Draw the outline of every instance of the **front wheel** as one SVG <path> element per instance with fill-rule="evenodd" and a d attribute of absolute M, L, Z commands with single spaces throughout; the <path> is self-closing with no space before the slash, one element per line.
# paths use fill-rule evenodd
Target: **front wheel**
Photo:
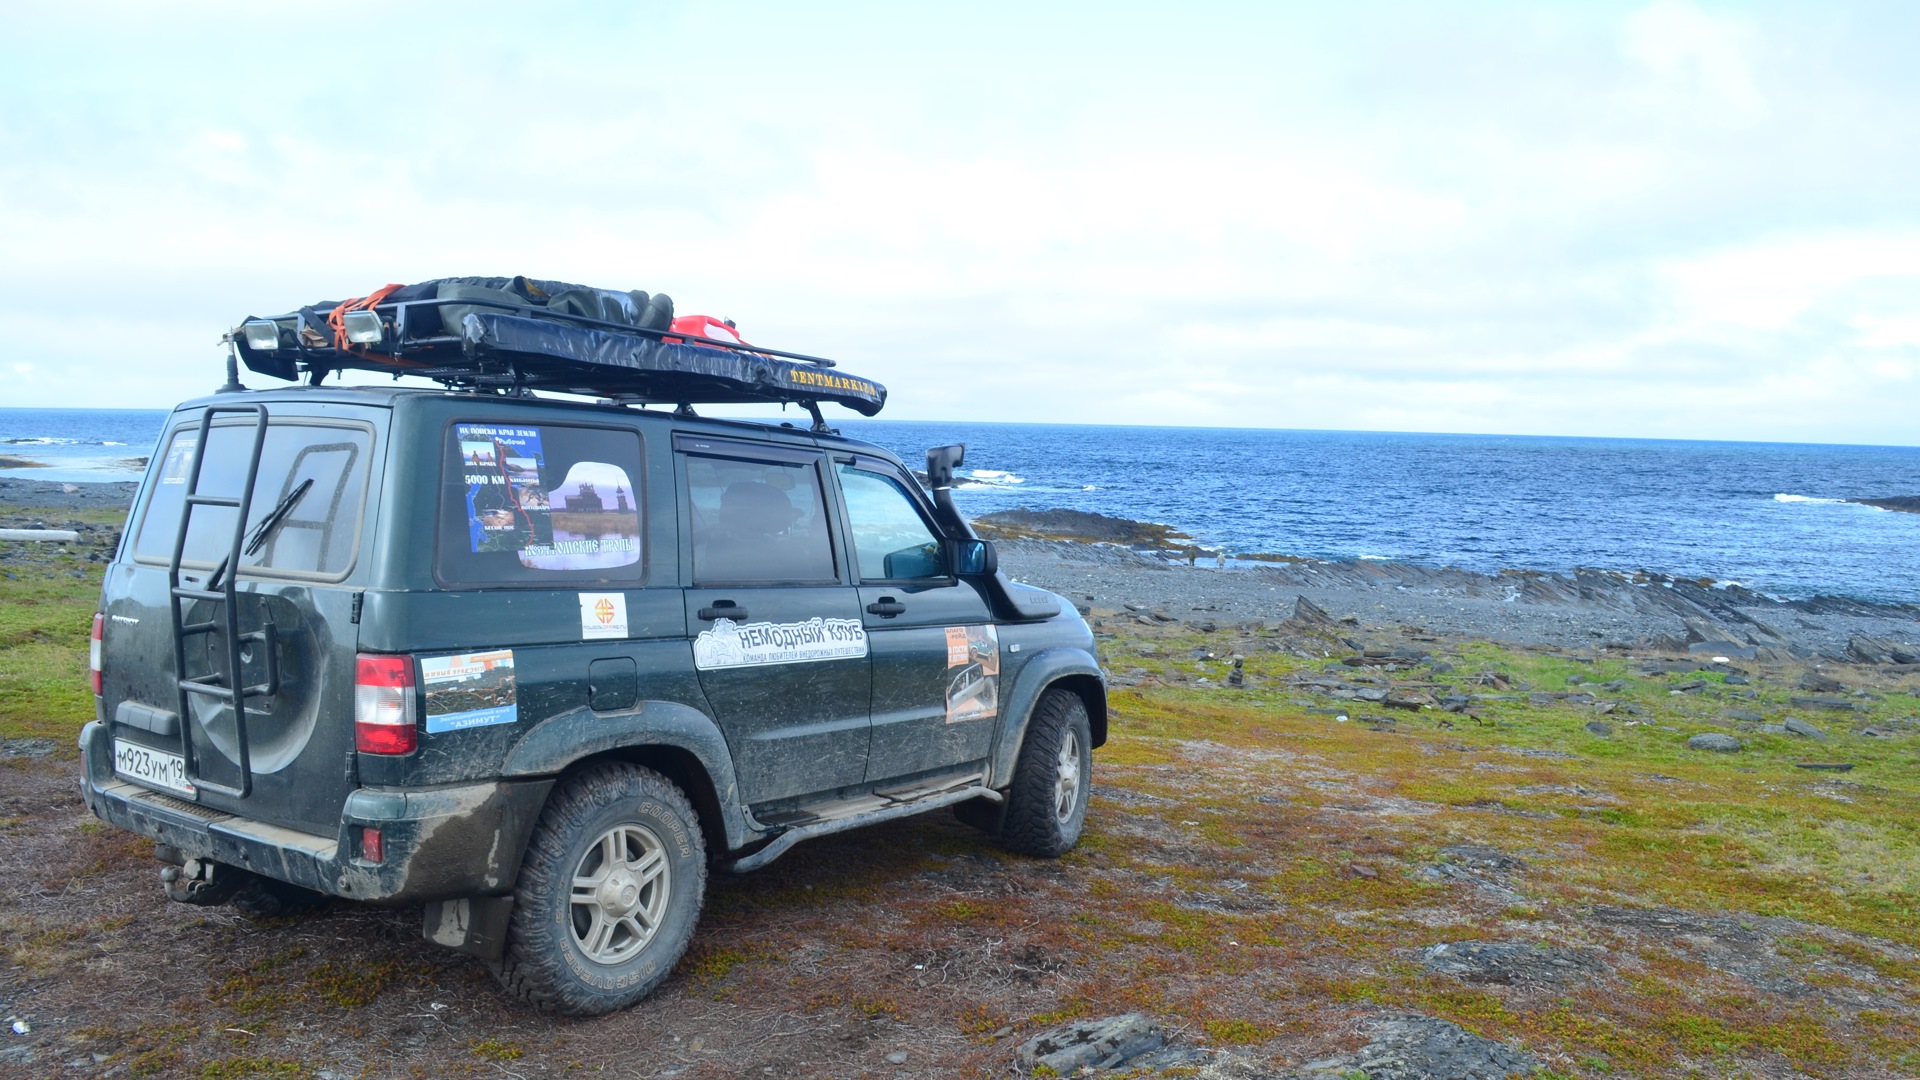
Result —
<path fill-rule="evenodd" d="M 1082 698 L 1068 690 L 1057 688 L 1048 690 L 1035 707 L 1007 797 L 1007 808 L 999 841 L 1016 853 L 1055 858 L 1075 846 L 1083 830 L 1091 784 L 1091 738 L 1088 714 Z"/>
<path fill-rule="evenodd" d="M 510 992 L 547 1010 L 569 1015 L 599 1015 L 626 1007 L 646 996 L 670 973 L 689 943 L 703 902 L 706 873 L 705 845 L 696 815 L 682 791 L 659 774 L 633 766 L 611 764 L 592 767 L 564 782 L 551 798 L 533 832 L 520 873 L 506 945 L 495 974 Z"/>

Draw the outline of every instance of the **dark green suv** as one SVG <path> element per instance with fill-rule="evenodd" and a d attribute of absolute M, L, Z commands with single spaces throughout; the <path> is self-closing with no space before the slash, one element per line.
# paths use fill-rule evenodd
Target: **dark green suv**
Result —
<path fill-rule="evenodd" d="M 100 818 L 155 839 L 173 899 L 278 914 L 338 899 L 424 907 L 426 937 L 486 958 L 510 991 L 561 1013 L 598 1014 L 638 1001 L 672 970 L 695 929 L 709 867 L 752 870 L 807 838 L 947 806 L 1018 853 L 1057 856 L 1078 841 L 1086 812 L 1091 750 L 1106 738 L 1106 694 L 1090 631 L 1069 604 L 1006 579 L 945 495 L 958 447 L 929 454 L 932 496 L 887 452 L 826 430 L 699 419 L 681 395 L 754 400 L 670 379 L 674 365 L 713 369 L 722 345 L 630 333 L 653 356 L 649 388 L 594 405 L 532 394 L 556 370 L 566 389 L 632 390 L 626 375 L 593 381 L 519 342 L 518 353 L 467 346 L 448 390 L 317 386 L 226 392 L 180 405 L 167 425 L 106 578 L 96 624 L 98 717 L 83 733 L 85 799 Z M 254 369 L 376 366 L 386 354 L 305 335 L 301 314 L 249 323 L 235 350 Z M 487 318 L 614 336 L 618 329 L 464 295 L 464 324 L 429 328 L 444 338 L 488 333 Z M 792 384 L 754 392 L 816 408 L 822 366 L 761 354 L 750 361 L 794 367 Z M 406 311 L 368 304 L 387 345 L 406 338 Z"/>

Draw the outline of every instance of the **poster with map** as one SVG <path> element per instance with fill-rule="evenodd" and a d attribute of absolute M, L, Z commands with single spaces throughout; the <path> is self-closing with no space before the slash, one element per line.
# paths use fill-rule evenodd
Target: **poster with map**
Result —
<path fill-rule="evenodd" d="M 455 429 L 465 482 L 471 552 L 514 552 L 522 566 L 537 570 L 580 570 L 612 568 L 636 563 L 640 556 L 640 520 L 633 485 L 625 469 L 606 462 L 576 461 L 561 471 L 548 462 L 547 439 L 539 427 L 462 424 Z"/>

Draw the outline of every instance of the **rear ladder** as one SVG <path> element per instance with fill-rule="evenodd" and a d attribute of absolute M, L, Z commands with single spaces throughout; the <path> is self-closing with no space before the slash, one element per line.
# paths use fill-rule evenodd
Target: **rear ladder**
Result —
<path fill-rule="evenodd" d="M 268 420 L 267 408 L 256 403 L 209 406 L 202 415 L 198 440 L 186 479 L 187 487 L 169 570 L 170 607 L 182 748 L 187 782 L 196 789 L 245 799 L 252 789 L 245 703 L 249 698 L 274 694 L 279 686 L 275 628 L 269 620 L 258 630 L 240 633 L 237 597 L 237 577 Z M 216 414 L 253 414 L 254 432 L 243 486 L 238 496 L 202 495 L 197 488 Z M 228 704 L 233 709 L 239 783 L 235 787 L 208 780 L 199 775 L 193 737 L 191 700 L 197 695 Z M 182 567 L 194 509 L 203 506 L 223 507 L 235 510 L 234 532 L 229 549 L 200 588 L 182 584 Z M 215 633 L 223 639 L 227 675 L 215 670 L 203 676 L 188 678 L 186 660 L 188 639 Z M 263 658 L 264 682 L 245 686 L 242 651 L 246 644 L 258 644 Z M 216 605 L 208 621 L 187 623 L 187 604 L 197 600 Z"/>

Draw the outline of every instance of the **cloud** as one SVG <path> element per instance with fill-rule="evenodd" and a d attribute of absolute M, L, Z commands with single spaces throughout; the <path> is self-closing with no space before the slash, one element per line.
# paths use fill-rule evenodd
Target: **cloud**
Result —
<path fill-rule="evenodd" d="M 1709 122 L 1752 123 L 1762 116 L 1767 106 L 1753 76 L 1751 55 L 1756 46 L 1756 35 L 1742 20 L 1714 15 L 1681 0 L 1658 0 L 1626 18 L 1622 42 L 1627 56 L 1645 68 L 1649 80 L 1638 89 L 1649 107 Z"/>
<path fill-rule="evenodd" d="M 1920 226 L 1909 179 L 1920 165 L 1920 87 L 1897 44 L 1917 19 L 1896 6 L 1842 14 L 1814 4 L 1728 7 L 1661 1 L 1499 11 L 1468 5 L 1198 6 L 1175 19 L 1128 8 L 1022 10 L 1022 34 L 1002 33 L 1009 13 L 636 7 L 510 19 L 468 9 L 371 10 L 293 28 L 286 13 L 218 3 L 164 19 L 131 5 L 110 19 L 35 9 L 0 58 L 0 362 L 35 365 L 30 404 L 163 405 L 218 380 L 217 334 L 245 317 L 437 275 L 516 272 L 673 293 L 683 309 L 735 317 L 752 340 L 835 357 L 894 388 L 888 416 L 1913 441 L 1886 386 L 1911 380 L 1920 336 Z"/>

